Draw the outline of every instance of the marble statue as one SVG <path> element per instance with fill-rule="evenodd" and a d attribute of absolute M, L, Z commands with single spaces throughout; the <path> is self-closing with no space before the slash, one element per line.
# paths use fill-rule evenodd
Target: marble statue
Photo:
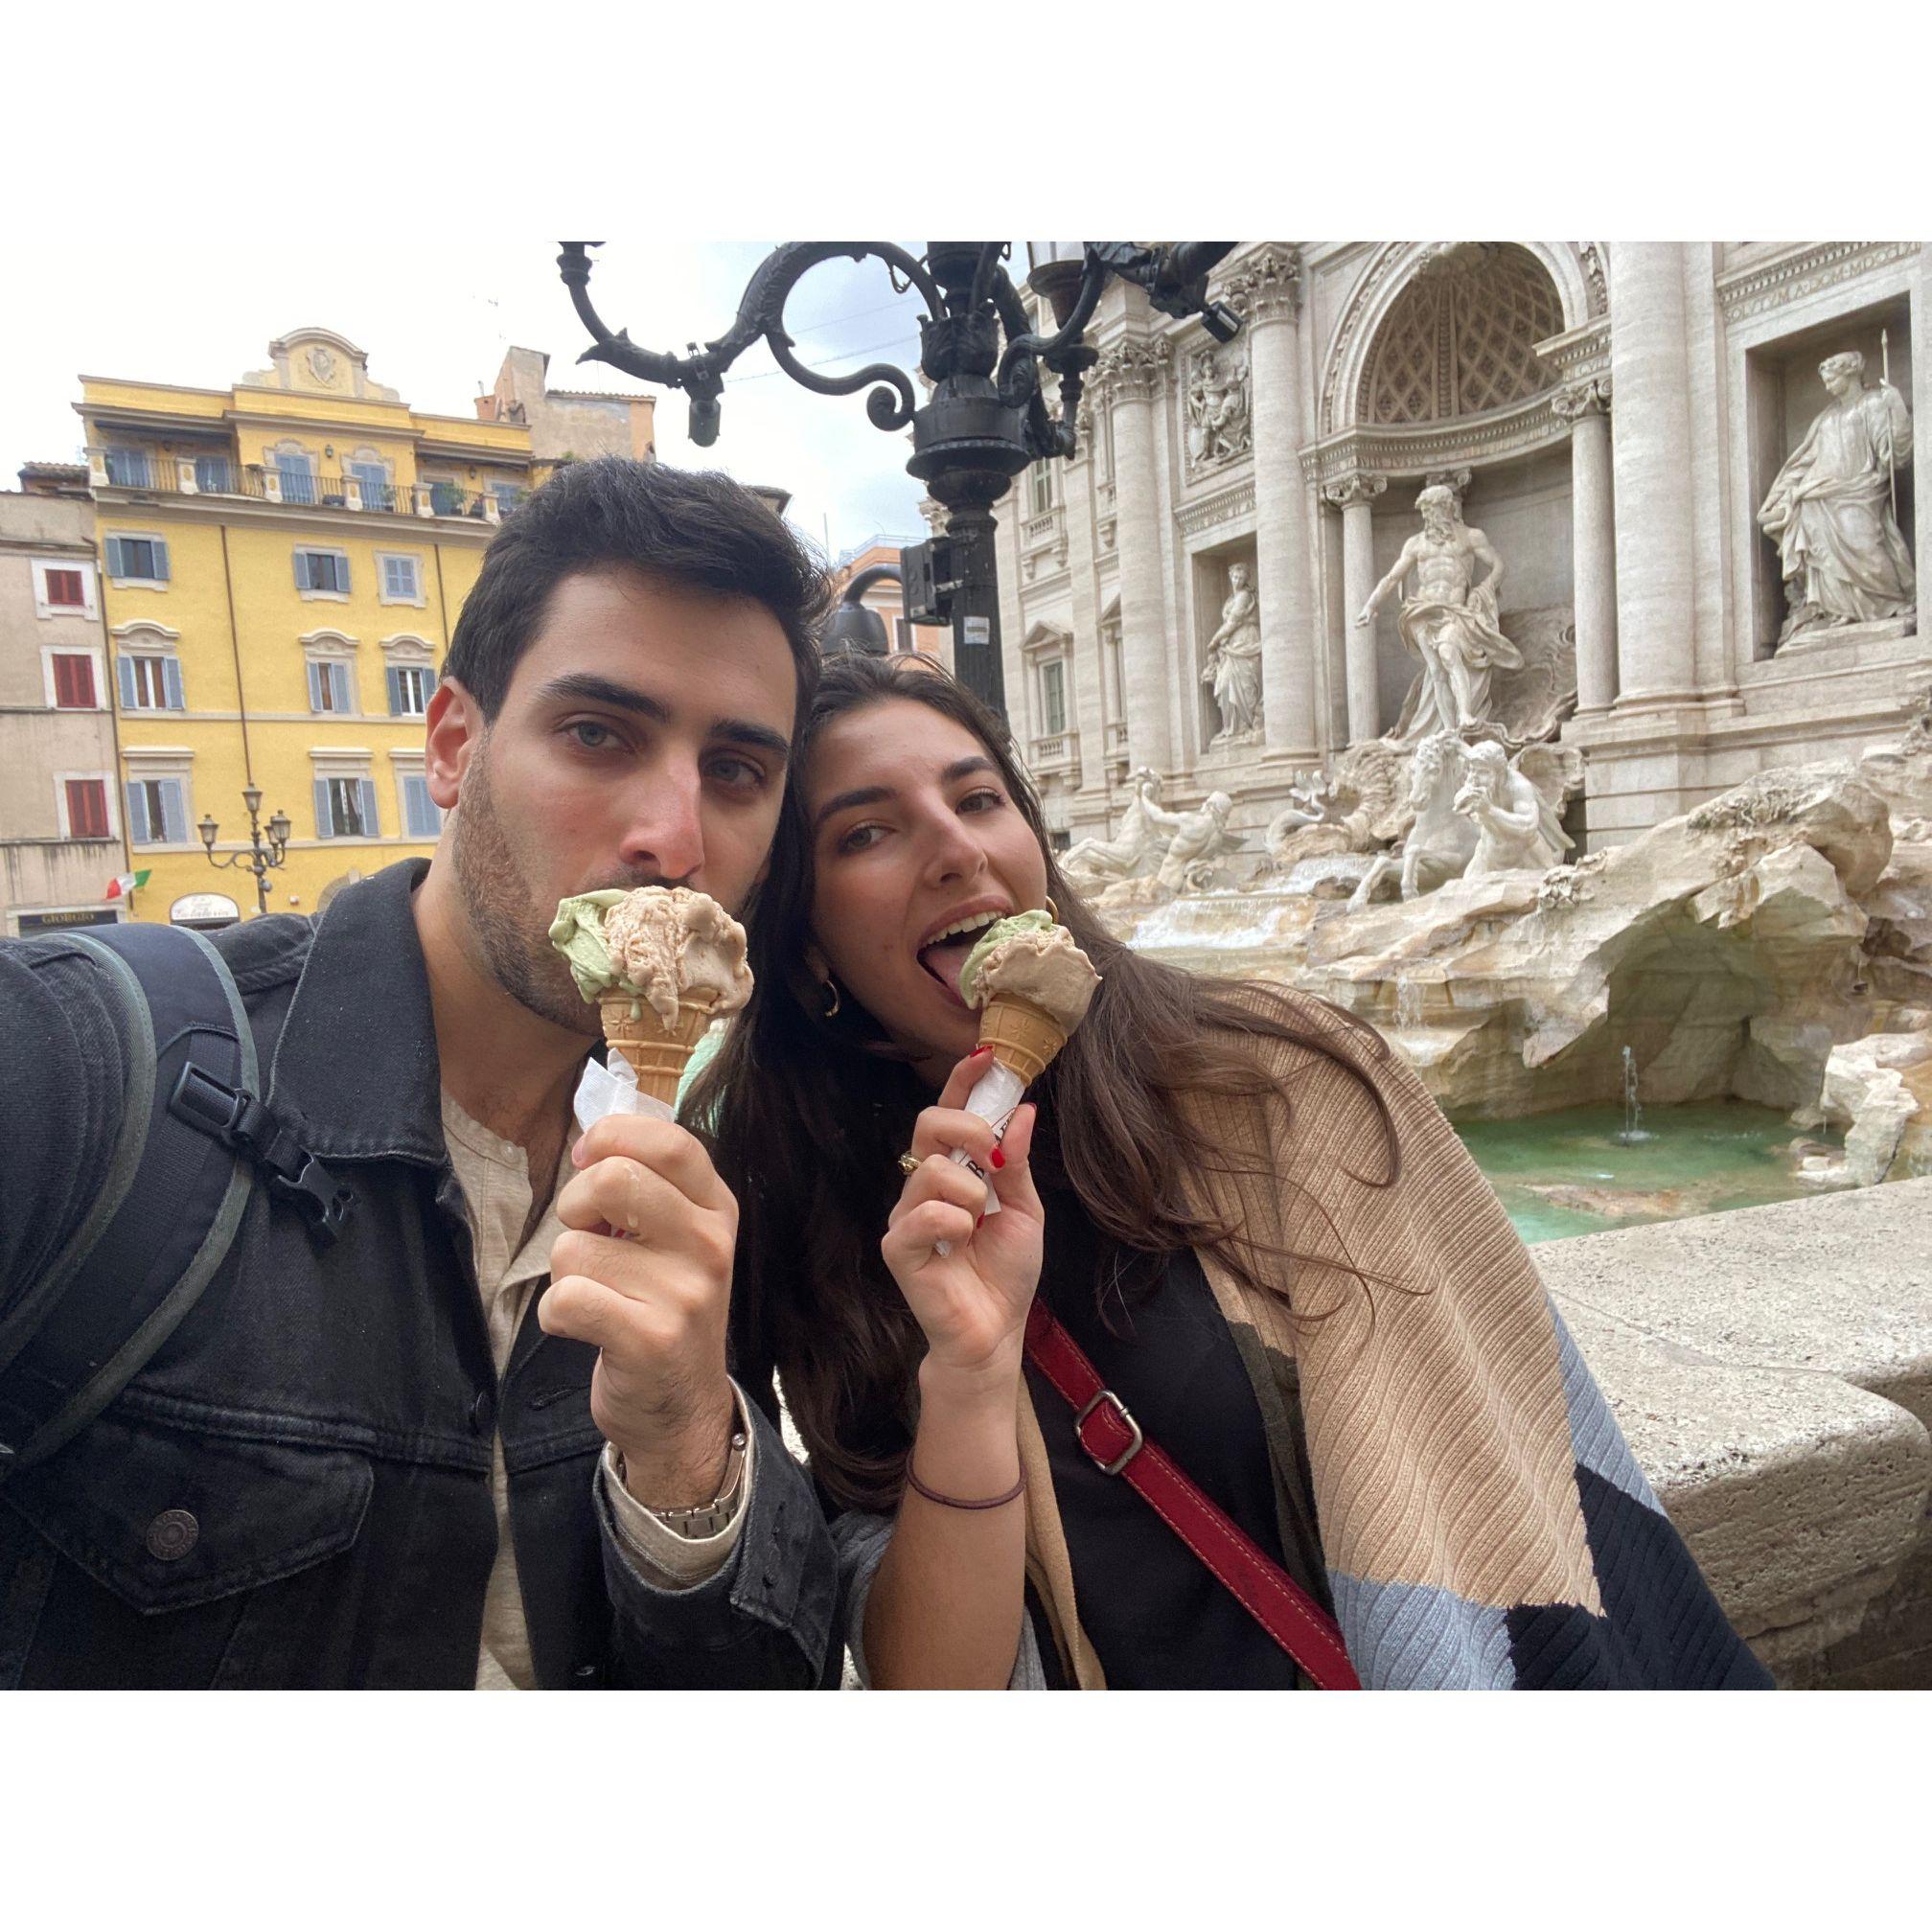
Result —
<path fill-rule="evenodd" d="M 1399 872 L 1400 896 L 1405 902 L 1462 875 L 1477 850 L 1478 831 L 1472 816 L 1459 808 L 1464 782 L 1464 748 L 1458 734 L 1439 730 L 1417 746 L 1411 766 L 1407 797 L 1415 818 L 1398 850 L 1381 853 L 1349 902 L 1356 908 L 1370 904 L 1382 880 L 1392 871 Z"/>
<path fill-rule="evenodd" d="M 1202 349 L 1193 359 L 1186 385 L 1187 448 L 1191 467 L 1211 467 L 1246 453 L 1251 447 L 1252 435 L 1245 354 L 1237 347 Z"/>
<path fill-rule="evenodd" d="M 1371 853 L 1405 835 L 1410 815 L 1405 805 L 1408 754 L 1378 739 L 1350 748 L 1337 760 L 1330 775 L 1305 788 L 1290 786 L 1288 801 L 1269 823 L 1263 840 L 1275 870 L 1285 871 L 1303 860 L 1344 853 Z"/>
<path fill-rule="evenodd" d="M 1239 840 L 1227 832 L 1227 820 L 1233 804 L 1229 794 L 1217 791 L 1207 797 L 1199 811 L 1181 815 L 1170 843 L 1157 875 L 1161 885 L 1174 890 L 1200 889 L 1207 884 L 1214 860 L 1239 848 Z"/>
<path fill-rule="evenodd" d="M 1085 838 L 1072 845 L 1060 858 L 1060 868 L 1071 883 L 1089 891 L 1152 871 L 1183 821 L 1182 815 L 1164 810 L 1160 803 L 1162 781 L 1152 770 L 1141 766 L 1128 775 L 1127 783 L 1131 795 L 1115 839 Z"/>
<path fill-rule="evenodd" d="M 1261 639 L 1257 596 L 1251 586 L 1249 565 L 1237 563 L 1230 568 L 1230 594 L 1222 606 L 1220 625 L 1209 640 L 1201 681 L 1211 686 L 1211 695 L 1221 717 L 1221 727 L 1209 743 L 1214 746 L 1254 740 L 1259 732 L 1261 710 Z"/>
<path fill-rule="evenodd" d="M 1886 380 L 1870 388 L 1863 381 L 1864 356 L 1856 351 L 1831 356 L 1818 366 L 1831 399 L 1777 474 L 1759 513 L 1760 524 L 1778 546 L 1789 609 L 1779 642 L 1844 625 L 1898 617 L 1916 609 L 1915 566 L 1896 518 L 1896 473 L 1912 455 L 1912 422 L 1904 399 Z"/>
<path fill-rule="evenodd" d="M 1558 865 L 1575 843 L 1560 824 L 1564 787 L 1561 756 L 1544 746 L 1528 748 L 1512 764 L 1502 745 L 1486 740 L 1464 748 L 1465 780 L 1453 800 L 1453 810 L 1468 817 L 1476 831 L 1475 850 L 1462 876 L 1473 880 L 1506 872 L 1531 871 L 1542 874 Z"/>
<path fill-rule="evenodd" d="M 1438 484 L 1424 489 L 1415 501 L 1425 528 L 1408 540 L 1392 568 L 1375 587 L 1355 619 L 1357 627 L 1370 627 L 1381 605 L 1400 586 L 1412 569 L 1416 573 L 1416 595 L 1402 598 L 1398 630 L 1405 647 L 1420 659 L 1427 688 L 1407 727 L 1403 742 L 1414 743 L 1441 729 L 1464 729 L 1492 722 L 1491 676 L 1496 669 L 1521 669 L 1521 656 L 1498 626 L 1498 595 L 1504 573 L 1501 561 L 1484 533 L 1462 523 L 1453 488 Z M 1488 575 L 1476 582 L 1477 565 L 1487 565 Z"/>

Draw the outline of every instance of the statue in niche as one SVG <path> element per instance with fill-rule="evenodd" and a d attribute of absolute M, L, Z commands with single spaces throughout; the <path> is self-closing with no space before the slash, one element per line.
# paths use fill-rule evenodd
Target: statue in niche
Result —
<path fill-rule="evenodd" d="M 1356 909 L 1370 904 L 1383 880 L 1392 872 L 1398 873 L 1400 896 L 1405 902 L 1462 875 L 1477 850 L 1478 833 L 1472 817 L 1459 807 L 1465 781 L 1463 742 L 1456 733 L 1441 730 L 1421 741 L 1411 762 L 1407 797 L 1415 817 L 1399 849 L 1380 853 L 1349 902 Z"/>
<path fill-rule="evenodd" d="M 1246 355 L 1237 345 L 1226 348 L 1210 347 L 1200 350 L 1192 359 L 1186 382 L 1187 446 L 1190 468 L 1211 468 L 1246 453 L 1252 446 Z"/>
<path fill-rule="evenodd" d="M 1443 729 L 1465 731 L 1493 722 L 1491 678 L 1495 669 L 1520 670 L 1522 656 L 1499 628 L 1497 604 L 1504 565 L 1484 533 L 1462 523 L 1454 489 L 1440 483 L 1424 488 L 1415 501 L 1425 528 L 1407 541 L 1393 567 L 1376 586 L 1354 620 L 1358 628 L 1371 626 L 1379 607 L 1399 588 L 1412 569 L 1416 573 L 1416 595 L 1402 598 L 1398 629 L 1405 647 L 1420 660 L 1425 687 L 1401 738 L 1410 745 Z M 1478 565 L 1487 565 L 1488 575 L 1476 581 Z"/>
<path fill-rule="evenodd" d="M 1210 747 L 1254 740 L 1259 735 L 1261 705 L 1261 638 L 1256 592 L 1251 587 L 1249 565 L 1237 563 L 1230 568 L 1230 593 L 1222 608 L 1220 625 L 1208 641 L 1207 660 L 1200 681 L 1209 685 L 1222 725 L 1210 742 Z"/>
<path fill-rule="evenodd" d="M 1559 822 L 1567 787 L 1565 762 L 1561 754 L 1549 746 L 1530 746 L 1512 762 L 1502 745 L 1487 740 L 1468 746 L 1463 751 L 1464 780 L 1453 802 L 1454 811 L 1466 816 L 1476 828 L 1475 851 L 1462 876 L 1474 879 L 1510 871 L 1546 872 L 1558 865 L 1575 843 Z"/>
<path fill-rule="evenodd" d="M 1163 852 L 1163 846 L 1183 825 L 1183 816 L 1161 806 L 1162 780 L 1150 768 L 1140 767 L 1129 774 L 1127 782 L 1131 794 L 1116 836 L 1110 840 L 1089 837 L 1076 842 L 1060 858 L 1060 867 L 1071 883 L 1090 892 L 1116 882 L 1153 872 Z"/>
<path fill-rule="evenodd" d="M 1866 387 L 1863 355 L 1854 351 L 1829 356 L 1818 366 L 1831 400 L 1779 472 L 1759 513 L 1760 524 L 1778 546 L 1789 609 L 1779 642 L 1850 624 L 1894 618 L 1913 612 L 1916 602 L 1915 565 L 1896 518 L 1896 474 L 1912 455 L 1912 421 L 1903 398 L 1887 380 Z"/>
<path fill-rule="evenodd" d="M 1211 883 L 1215 860 L 1239 848 L 1240 840 L 1227 832 L 1227 820 L 1232 806 L 1232 798 L 1223 791 L 1209 794 L 1198 811 L 1181 815 L 1157 876 L 1160 884 L 1173 890 L 1201 890 Z"/>

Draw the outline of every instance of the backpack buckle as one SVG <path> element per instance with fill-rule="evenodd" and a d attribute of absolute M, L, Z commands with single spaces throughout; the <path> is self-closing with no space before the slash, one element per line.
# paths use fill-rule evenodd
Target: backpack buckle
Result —
<path fill-rule="evenodd" d="M 318 1249 L 334 1245 L 355 1201 L 352 1190 L 339 1183 L 320 1161 L 300 1145 L 260 1100 L 220 1081 L 191 1062 L 183 1070 L 169 1103 L 169 1111 L 191 1126 L 244 1156 L 262 1172 L 271 1193 L 296 1207 Z"/>

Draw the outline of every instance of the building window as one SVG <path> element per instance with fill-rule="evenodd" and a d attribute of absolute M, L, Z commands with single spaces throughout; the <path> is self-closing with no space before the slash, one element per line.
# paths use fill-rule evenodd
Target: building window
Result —
<path fill-rule="evenodd" d="M 1064 660 L 1054 658 L 1040 665 L 1043 727 L 1043 735 L 1055 736 L 1066 732 L 1067 724 Z"/>
<path fill-rule="evenodd" d="M 101 777 L 64 780 L 67 837 L 78 840 L 106 840 L 110 835 L 107 808 L 106 781 Z"/>
<path fill-rule="evenodd" d="M 387 511 L 393 508 L 394 494 L 385 466 L 379 462 L 356 461 L 348 465 L 348 473 L 359 486 L 363 509 Z"/>
<path fill-rule="evenodd" d="M 117 658 L 121 704 L 124 711 L 185 709 L 185 697 L 181 669 L 177 658 L 168 656 L 133 655 L 125 653 Z"/>
<path fill-rule="evenodd" d="M 207 494 L 233 494 L 232 467 L 228 456 L 223 454 L 196 456 L 194 466 L 197 492 Z"/>
<path fill-rule="evenodd" d="M 44 618 L 79 615 L 92 617 L 97 614 L 92 565 L 76 562 L 52 562 L 34 559 L 32 565 L 37 616 Z"/>
<path fill-rule="evenodd" d="M 453 481 L 445 479 L 430 479 L 431 511 L 437 516 L 457 516 L 463 514 L 463 492 L 460 485 Z"/>
<path fill-rule="evenodd" d="M 152 488 L 152 473 L 150 460 L 147 450 L 118 446 L 104 451 L 104 466 L 108 484 L 115 487 L 148 489 Z"/>
<path fill-rule="evenodd" d="M 155 538 L 127 536 L 108 536 L 105 540 L 107 568 L 110 577 L 118 582 L 148 583 L 166 583 L 170 578 L 169 547 L 166 541 Z"/>
<path fill-rule="evenodd" d="M 46 601 L 53 609 L 84 611 L 86 607 L 83 574 L 78 569 L 50 569 L 45 572 Z"/>
<path fill-rule="evenodd" d="M 527 494 L 522 486 L 509 482 L 494 482 L 490 487 L 500 516 L 508 516 L 519 506 Z"/>
<path fill-rule="evenodd" d="M 444 815 L 429 794 L 426 776 L 419 772 L 399 773 L 399 789 L 405 835 L 413 839 L 434 839 L 440 836 Z"/>
<path fill-rule="evenodd" d="M 294 568 L 298 589 L 306 595 L 346 596 L 350 589 L 350 566 L 347 552 L 298 548 L 294 552 Z"/>
<path fill-rule="evenodd" d="M 99 709 L 93 657 L 87 654 L 55 653 L 51 657 L 55 709 Z"/>
<path fill-rule="evenodd" d="M 353 709 L 349 665 L 340 661 L 310 660 L 308 667 L 310 705 L 311 711 L 317 714 L 338 715 L 351 713 Z"/>
<path fill-rule="evenodd" d="M 419 560 L 414 554 L 380 554 L 378 559 L 380 584 L 379 595 L 382 603 L 423 604 Z"/>
<path fill-rule="evenodd" d="M 1050 511 L 1054 505 L 1054 481 L 1050 461 L 1042 460 L 1033 466 L 1030 474 L 1032 514 L 1038 516 Z"/>
<path fill-rule="evenodd" d="M 385 672 L 390 715 L 394 717 L 421 717 L 426 715 L 428 699 L 435 682 L 434 673 L 427 667 L 411 665 L 390 665 Z"/>
<path fill-rule="evenodd" d="M 313 780 L 317 836 L 322 839 L 371 839 L 380 837 L 374 782 L 366 777 L 319 777 Z"/>
<path fill-rule="evenodd" d="M 126 790 L 130 841 L 136 845 L 179 844 L 187 841 L 187 816 L 184 781 L 177 777 L 129 780 Z"/>
<path fill-rule="evenodd" d="M 313 461 L 307 453 L 277 451 L 274 458 L 283 502 L 311 506 L 317 499 Z"/>

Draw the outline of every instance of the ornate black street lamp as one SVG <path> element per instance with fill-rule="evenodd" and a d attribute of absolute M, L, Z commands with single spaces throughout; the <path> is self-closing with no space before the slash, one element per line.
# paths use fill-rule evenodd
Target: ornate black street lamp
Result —
<path fill-rule="evenodd" d="M 1142 287 L 1156 310 L 1178 318 L 1198 314 L 1216 341 L 1231 340 L 1241 318 L 1207 296 L 1207 275 L 1236 244 L 1194 242 L 1148 247 L 1129 242 L 1029 243 L 1029 288 L 1052 309 L 1053 334 L 1033 331 L 1018 290 L 1003 266 L 1010 242 L 929 242 L 921 259 L 889 242 L 795 242 L 779 245 L 753 272 L 729 331 L 685 356 L 649 351 L 605 326 L 587 296 L 592 242 L 563 242 L 559 269 L 594 344 L 578 360 L 601 359 L 645 380 L 683 389 L 690 397 L 690 436 L 702 448 L 718 437 L 724 370 L 760 338 L 787 376 L 816 394 L 848 395 L 872 384 L 865 410 L 875 426 L 891 432 L 912 426 L 914 452 L 906 468 L 948 512 L 946 535 L 904 551 L 906 612 L 913 623 L 952 624 L 957 675 L 997 709 L 1004 712 L 992 508 L 1029 463 L 1075 453 L 1075 424 L 1083 378 L 1099 356 L 1084 335 L 1110 275 Z M 932 389 L 922 407 L 906 372 L 883 362 L 831 377 L 799 362 L 782 318 L 791 291 L 813 266 L 840 258 L 883 260 L 897 291 L 915 290 L 924 301 L 920 368 Z M 1048 412 L 1042 369 L 1057 379 L 1057 413 Z"/>
<path fill-rule="evenodd" d="M 879 564 L 858 573 L 842 591 L 839 603 L 825 620 L 820 634 L 820 649 L 828 655 L 844 649 L 871 655 L 889 655 L 890 644 L 884 618 L 862 601 L 866 592 L 881 582 L 905 583 L 901 569 L 889 564 Z"/>
<path fill-rule="evenodd" d="M 218 869 L 240 868 L 252 872 L 256 880 L 260 913 L 264 914 L 268 911 L 267 872 L 284 864 L 287 845 L 293 828 L 290 819 L 280 810 L 267 821 L 267 841 L 264 846 L 259 816 L 263 795 L 261 789 L 250 782 L 242 793 L 249 816 L 251 834 L 251 853 L 234 853 L 218 860 L 213 852 L 219 826 L 211 815 L 205 815 L 198 827 L 210 862 Z"/>

